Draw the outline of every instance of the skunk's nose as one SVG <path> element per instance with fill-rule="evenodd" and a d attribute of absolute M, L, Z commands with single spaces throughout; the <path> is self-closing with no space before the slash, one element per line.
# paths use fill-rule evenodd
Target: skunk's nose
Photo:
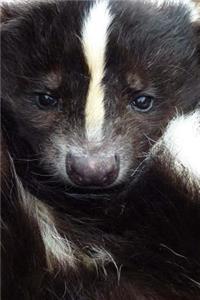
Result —
<path fill-rule="evenodd" d="M 71 181 L 75 184 L 80 186 L 93 187 L 105 187 L 112 184 L 116 179 L 118 175 L 119 171 L 119 159 L 117 155 L 104 157 L 99 155 L 91 156 L 76 156 L 68 153 L 66 160 L 66 170 L 69 177 Z"/>

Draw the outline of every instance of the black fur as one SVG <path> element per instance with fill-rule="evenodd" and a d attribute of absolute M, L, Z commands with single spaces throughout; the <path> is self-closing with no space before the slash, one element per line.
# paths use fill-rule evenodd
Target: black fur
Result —
<path fill-rule="evenodd" d="M 101 150 L 104 154 L 108 151 L 119 152 L 121 165 L 128 158 L 123 178 L 119 185 L 113 185 L 110 190 L 80 190 L 73 187 L 55 168 L 60 154 L 50 138 L 54 135 L 71 147 L 78 145 L 84 153 L 86 149 L 84 131 L 84 111 L 90 76 L 79 39 L 84 12 L 92 5 L 92 1 L 55 1 L 51 3 L 42 3 L 14 6 L 3 6 L 1 32 L 2 38 L 2 225 L 3 299 L 15 299 L 116 300 L 120 299 L 145 300 L 183 300 L 200 299 L 200 239 L 200 214 L 199 187 L 195 184 L 191 190 L 174 171 L 171 156 L 161 149 L 161 154 L 146 161 L 132 179 L 131 173 L 141 164 L 150 147 L 149 139 L 156 140 L 160 137 L 167 123 L 177 110 L 185 113 L 194 109 L 199 100 L 200 82 L 198 32 L 189 21 L 189 13 L 184 5 L 164 7 L 159 10 L 152 5 L 140 2 L 111 2 L 110 9 L 114 17 L 111 27 L 107 49 L 104 83 L 106 92 L 105 105 L 107 114 L 104 126 L 104 142 Z M 50 214 L 54 225 L 60 236 L 69 240 L 73 249 L 76 263 L 75 268 L 67 263 L 66 267 L 52 258 L 52 270 L 47 258 L 38 215 L 38 205 Z M 136 73 L 141 78 L 145 90 L 153 85 L 153 94 L 156 98 L 153 110 L 145 115 L 129 110 L 129 100 L 139 91 L 131 86 L 130 80 Z M 35 104 L 35 93 L 41 91 L 54 93 L 63 99 L 62 111 L 41 111 Z M 105 249 L 107 256 L 105 261 L 97 258 L 94 246 L 98 249 Z M 47 77 L 50 73 L 54 76 L 47 84 Z"/>

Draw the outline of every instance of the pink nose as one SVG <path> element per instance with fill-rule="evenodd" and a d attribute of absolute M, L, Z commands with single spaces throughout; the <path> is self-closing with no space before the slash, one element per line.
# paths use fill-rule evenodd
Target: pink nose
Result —
<path fill-rule="evenodd" d="M 119 161 L 118 156 L 115 155 L 106 157 L 100 156 L 94 155 L 96 156 L 75 156 L 68 153 L 66 161 L 66 170 L 69 177 L 72 182 L 77 185 L 83 186 L 105 187 L 112 184 L 116 179 L 118 175 L 119 171 Z"/>

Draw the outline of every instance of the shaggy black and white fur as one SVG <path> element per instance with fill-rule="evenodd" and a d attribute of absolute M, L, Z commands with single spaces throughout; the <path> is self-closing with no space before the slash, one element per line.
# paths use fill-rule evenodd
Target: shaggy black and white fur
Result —
<path fill-rule="evenodd" d="M 92 1 L 59 1 L 39 1 L 22 4 L 2 5 L 1 16 L 2 66 L 2 142 L 1 152 L 2 196 L 2 299 L 116 300 L 120 299 L 147 300 L 181 300 L 200 299 L 200 164 L 199 160 L 200 146 L 200 115 L 198 107 L 200 90 L 199 47 L 199 11 L 192 1 L 138 0 L 124 2 Z M 105 168 L 113 154 L 119 159 L 119 173 L 110 185 L 99 187 L 90 186 L 84 187 L 74 182 L 66 167 L 68 154 L 77 157 L 91 157 Z M 147 110 L 140 110 L 135 104 L 138 96 L 145 97 L 152 103 Z M 55 105 L 49 106 L 44 102 L 49 96 Z"/>

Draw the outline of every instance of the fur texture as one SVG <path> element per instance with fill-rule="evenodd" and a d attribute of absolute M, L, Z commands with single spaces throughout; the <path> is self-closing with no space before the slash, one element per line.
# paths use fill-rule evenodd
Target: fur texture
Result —
<path fill-rule="evenodd" d="M 183 300 L 200 299 L 200 282 L 199 237 L 200 233 L 199 138 L 199 110 L 191 114 L 199 102 L 200 86 L 198 9 L 189 1 L 151 1 L 110 2 L 94 1 L 60 1 L 29 2 L 25 5 L 3 5 L 1 30 L 2 40 L 2 145 L 1 149 L 2 199 L 2 227 L 3 299 L 121 300 Z M 66 158 L 69 153 L 77 157 L 97 157 L 102 161 L 115 154 L 119 159 L 119 174 L 109 187 L 96 189 L 90 186 L 84 189 L 73 183 L 66 169 Z M 151 108 L 148 112 L 137 111 L 132 104 L 137 95 L 146 95 L 154 99 Z M 37 101 L 40 94 L 58 99 L 58 105 L 46 108 Z"/>

